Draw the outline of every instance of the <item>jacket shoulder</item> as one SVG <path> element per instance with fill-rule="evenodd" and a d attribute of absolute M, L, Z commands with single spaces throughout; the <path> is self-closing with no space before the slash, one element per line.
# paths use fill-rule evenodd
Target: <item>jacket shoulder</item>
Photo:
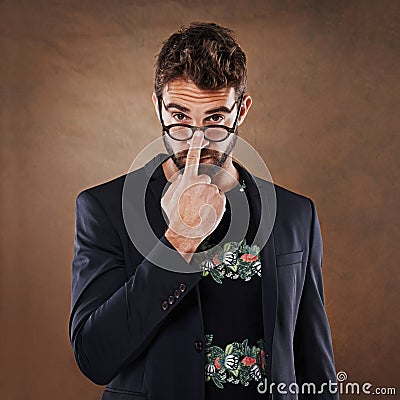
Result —
<path fill-rule="evenodd" d="M 271 191 L 271 190 L 275 191 L 277 197 L 282 201 L 286 201 L 304 203 L 310 202 L 311 198 L 305 195 L 287 188 L 270 181 L 264 179 L 256 176 L 254 176 L 256 182 L 259 187 L 267 191 Z"/>
<path fill-rule="evenodd" d="M 121 195 L 125 179 L 127 174 L 124 174 L 105 182 L 83 189 L 78 195 L 77 197 L 87 193 L 93 196 L 100 201 L 111 198 Z"/>
<path fill-rule="evenodd" d="M 313 200 L 310 197 L 272 182 L 260 178 L 256 178 L 259 185 L 262 188 L 267 192 L 270 199 L 275 193 L 277 214 L 281 218 L 292 220 L 303 216 L 307 221 L 311 217 L 314 204 Z"/>
<path fill-rule="evenodd" d="M 144 167 L 135 170 L 116 177 L 110 180 L 104 182 L 84 189 L 78 193 L 77 197 L 82 196 L 87 193 L 91 195 L 101 202 L 101 203 L 116 200 L 120 202 L 122 198 L 122 194 L 125 182 L 128 176 L 131 179 L 142 179 L 144 170 Z"/>
<path fill-rule="evenodd" d="M 86 213 L 87 209 L 91 209 L 91 212 L 97 212 L 101 210 L 106 214 L 109 220 L 122 237 L 126 237 L 126 230 L 124 221 L 122 205 L 123 201 L 123 192 L 126 179 L 129 175 L 130 178 L 141 180 L 143 176 L 143 168 L 139 168 L 139 169 L 126 173 L 110 180 L 87 188 L 78 193 L 76 200 L 76 209 Z"/>
<path fill-rule="evenodd" d="M 293 204 L 305 204 L 309 205 L 309 202 L 312 201 L 310 197 L 282 186 L 277 184 L 274 184 L 275 189 L 277 197 L 278 198 L 282 201 L 289 202 Z"/>
<path fill-rule="evenodd" d="M 315 206 L 313 200 L 309 197 L 305 195 L 281 186 L 275 184 L 276 197 L 277 201 L 277 219 L 287 225 L 296 224 L 303 229 L 308 229 L 312 223 Z"/>

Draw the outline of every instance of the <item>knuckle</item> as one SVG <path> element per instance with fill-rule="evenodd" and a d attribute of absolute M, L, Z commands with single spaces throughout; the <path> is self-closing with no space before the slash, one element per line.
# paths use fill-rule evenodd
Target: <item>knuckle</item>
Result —
<path fill-rule="evenodd" d="M 210 184 L 210 185 L 216 192 L 217 193 L 219 194 L 220 192 L 220 190 L 218 186 L 214 184 Z"/>
<path fill-rule="evenodd" d="M 201 174 L 197 176 L 198 179 L 202 181 L 204 181 L 208 183 L 212 182 L 211 181 L 211 177 L 209 175 L 203 174 Z"/>
<path fill-rule="evenodd" d="M 198 156 L 197 152 L 198 153 L 196 149 L 191 149 L 193 150 L 189 150 L 187 154 L 187 159 L 192 160 L 192 161 L 197 159 L 197 154 Z"/>

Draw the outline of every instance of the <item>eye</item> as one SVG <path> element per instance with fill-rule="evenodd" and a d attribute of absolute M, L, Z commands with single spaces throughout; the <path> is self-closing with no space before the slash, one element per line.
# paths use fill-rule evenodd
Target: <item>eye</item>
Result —
<path fill-rule="evenodd" d="M 224 116 L 220 114 L 214 114 L 209 117 L 209 121 L 210 121 L 214 123 L 219 123 L 223 121 L 224 120 Z"/>
<path fill-rule="evenodd" d="M 174 119 L 175 119 L 180 122 L 184 121 L 186 117 L 186 115 L 182 113 L 176 113 L 172 115 Z"/>

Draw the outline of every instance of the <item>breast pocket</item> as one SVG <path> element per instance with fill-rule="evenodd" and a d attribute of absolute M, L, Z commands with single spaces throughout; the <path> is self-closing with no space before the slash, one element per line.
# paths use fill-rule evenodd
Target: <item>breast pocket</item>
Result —
<path fill-rule="evenodd" d="M 288 267 L 292 266 L 293 267 L 297 264 L 301 263 L 303 258 L 303 250 L 299 250 L 299 251 L 292 252 L 280 254 L 276 256 L 276 260 L 277 268 Z"/>
<path fill-rule="evenodd" d="M 101 400 L 143 400 L 147 399 L 147 393 L 141 392 L 131 391 L 113 388 L 106 387 L 103 393 Z"/>

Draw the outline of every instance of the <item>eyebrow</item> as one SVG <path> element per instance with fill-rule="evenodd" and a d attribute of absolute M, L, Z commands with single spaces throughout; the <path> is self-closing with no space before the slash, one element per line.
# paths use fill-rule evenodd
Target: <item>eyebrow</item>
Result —
<path fill-rule="evenodd" d="M 236 103 L 237 102 L 235 102 L 232 107 L 231 109 L 230 109 L 225 106 L 223 106 L 209 110 L 204 113 L 208 115 L 220 112 L 230 113 L 233 109 Z M 168 110 L 171 108 L 175 108 L 182 112 L 189 113 L 190 111 L 191 110 L 186 107 L 182 106 L 176 103 L 170 103 L 166 105 L 164 102 L 165 109 Z"/>

